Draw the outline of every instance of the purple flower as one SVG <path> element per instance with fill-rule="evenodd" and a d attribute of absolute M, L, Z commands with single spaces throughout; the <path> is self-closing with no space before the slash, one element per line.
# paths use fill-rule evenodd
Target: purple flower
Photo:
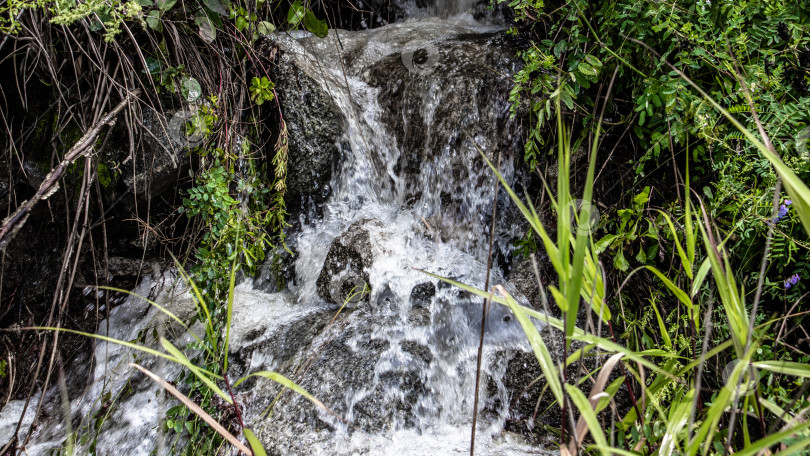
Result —
<path fill-rule="evenodd" d="M 797 284 L 800 279 L 800 278 L 799 274 L 795 274 L 783 281 L 785 289 L 789 289 L 793 286 Z"/>
<path fill-rule="evenodd" d="M 778 215 L 773 219 L 773 223 L 775 224 L 777 223 L 788 214 L 789 210 L 788 206 L 792 205 L 792 200 L 788 199 L 786 199 L 783 204 L 781 204 L 778 211 Z"/>

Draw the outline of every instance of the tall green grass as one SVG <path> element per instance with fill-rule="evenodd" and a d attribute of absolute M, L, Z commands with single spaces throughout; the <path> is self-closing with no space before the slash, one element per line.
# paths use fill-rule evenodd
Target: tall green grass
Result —
<path fill-rule="evenodd" d="M 566 213 L 573 199 L 570 182 L 572 142 L 561 115 L 559 92 L 554 94 L 557 103 L 558 175 L 555 195 L 548 189 L 556 215 L 556 236 L 552 236 L 531 204 L 520 200 L 481 150 L 481 154 L 542 243 L 557 275 L 548 284 L 540 283 L 540 290 L 547 289 L 562 315 L 561 321 L 518 304 L 500 284 L 484 291 L 444 278 L 434 276 L 468 291 L 509 307 L 521 324 L 546 381 L 560 409 L 562 424 L 560 446 L 562 455 L 586 453 L 634 455 L 767 454 L 778 449 L 781 454 L 795 454 L 810 445 L 810 422 L 799 414 L 795 416 L 757 393 L 762 387 L 756 369 L 804 380 L 810 377 L 810 365 L 782 360 L 751 360 L 758 347 L 753 311 L 738 283 L 723 240 L 717 240 L 710 220 L 703 207 L 692 203 L 687 172 L 681 231 L 668 214 L 660 212 L 672 235 L 680 266 L 688 279 L 684 290 L 663 271 L 647 265 L 629 273 L 623 283 L 643 269 L 654 275 L 687 315 L 694 341 L 691 358 L 674 346 L 658 308 L 654 309 L 664 345 L 660 350 L 633 351 L 601 335 L 588 333 L 574 326 L 580 305 L 588 305 L 600 321 L 611 322 L 599 260 L 590 231 L 572 228 Z M 702 90 L 702 95 L 747 137 L 773 165 L 798 211 L 805 229 L 810 233 L 810 189 L 766 145 L 767 137 L 760 141 Z M 721 356 L 737 360 L 723 387 L 708 401 L 701 399 L 702 374 L 710 358 Z M 588 383 L 566 378 L 566 368 L 583 355 L 607 359 L 595 369 L 588 393 L 579 386 Z M 592 133 L 589 167 L 581 200 L 591 201 L 601 118 Z M 710 275 L 725 321 L 712 321 L 711 303 L 694 301 Z M 535 322 L 545 323 L 565 335 L 564 354 L 551 353 Z M 618 392 L 634 393 L 625 376 L 632 376 L 642 395 L 623 416 L 614 406 Z M 747 425 L 752 412 L 756 420 L 767 420 L 773 429 L 753 441 Z M 710 348 L 708 337 L 713 326 L 727 326 L 730 338 Z M 742 420 L 742 447 L 733 434 L 737 420 Z M 585 345 L 575 355 L 567 356 L 572 340 Z M 666 388 L 673 391 L 661 405 L 656 399 Z M 567 420 L 567 408 L 577 410 L 577 421 Z M 622 370 L 620 378 L 607 384 L 614 369 Z M 702 337 L 704 341 L 699 357 L 695 341 Z M 589 214 L 580 210 L 577 220 L 586 220 Z M 695 258 L 705 258 L 698 268 Z M 655 422 L 656 429 L 651 429 L 650 420 Z"/>

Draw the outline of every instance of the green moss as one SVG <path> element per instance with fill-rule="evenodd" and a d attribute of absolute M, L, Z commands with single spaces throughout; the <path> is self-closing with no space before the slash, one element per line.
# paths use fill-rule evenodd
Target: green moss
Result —
<path fill-rule="evenodd" d="M 109 168 L 104 162 L 99 162 L 97 166 L 97 170 L 98 180 L 102 187 L 108 188 L 112 185 L 115 175 L 114 171 Z"/>

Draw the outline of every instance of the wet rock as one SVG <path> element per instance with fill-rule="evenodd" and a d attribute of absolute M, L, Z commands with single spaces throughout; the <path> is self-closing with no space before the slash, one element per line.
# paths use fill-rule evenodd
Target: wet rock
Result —
<path fill-rule="evenodd" d="M 434 284 L 430 282 L 427 282 L 416 285 L 412 290 L 410 296 L 410 303 L 412 308 L 416 308 L 429 307 L 432 299 L 436 293 L 436 289 Z"/>
<path fill-rule="evenodd" d="M 403 341 L 401 345 L 402 350 L 412 356 L 414 360 L 420 361 L 426 365 L 430 364 L 433 360 L 433 356 L 430 351 L 430 348 L 415 341 Z"/>
<path fill-rule="evenodd" d="M 298 66 L 290 56 L 282 54 L 273 70 L 273 78 L 287 128 L 289 141 L 287 187 L 287 204 L 291 211 L 306 210 L 307 203 L 311 202 L 317 205 L 323 202 L 330 194 L 329 184 L 340 153 L 338 146 L 344 122 L 339 110 L 332 99 L 311 76 Z"/>
<path fill-rule="evenodd" d="M 430 309 L 432 300 L 436 293 L 436 288 L 434 284 L 430 282 L 425 282 L 415 286 L 412 290 L 410 296 L 410 308 L 408 312 L 408 321 L 415 326 L 424 326 L 430 323 L 431 319 L 431 314 Z"/>
<path fill-rule="evenodd" d="M 362 74 L 370 86 L 379 88 L 378 101 L 382 109 L 384 122 L 396 138 L 401 154 L 394 171 L 408 183 L 407 193 L 428 206 L 442 209 L 426 218 L 442 240 L 451 237 L 460 238 L 459 231 L 468 230 L 472 221 L 478 222 L 486 214 L 471 210 L 478 195 L 468 189 L 460 192 L 456 183 L 464 181 L 474 182 L 477 186 L 492 179 L 492 173 L 487 169 L 471 139 L 493 160 L 497 161 L 497 151 L 501 153 L 504 176 L 510 181 L 513 158 L 522 158 L 523 148 L 520 122 L 510 117 L 508 97 L 513 84 L 509 77 L 519 65 L 508 46 L 499 45 L 506 38 L 501 32 L 477 35 L 464 34 L 441 42 L 428 41 L 404 44 L 402 52 L 392 54 L 371 65 Z M 467 236 L 478 236 L 483 233 L 471 232 Z"/>
<path fill-rule="evenodd" d="M 413 370 L 405 370 L 403 371 L 391 371 L 380 373 L 380 384 L 367 396 L 356 404 L 354 410 L 357 424 L 364 430 L 368 432 L 378 432 L 389 427 L 402 428 L 413 428 L 418 424 L 415 411 L 420 394 L 424 391 L 424 385 L 420 372 Z M 394 390 L 395 394 L 387 393 Z"/>
<path fill-rule="evenodd" d="M 514 262 L 508 278 L 510 283 L 527 298 L 531 305 L 535 310 L 544 311 L 540 293 L 540 289 L 534 269 L 530 258 L 521 257 Z M 547 255 L 537 254 L 538 271 L 541 277 L 545 280 L 552 276 L 553 270 Z M 551 300 L 551 295 L 546 297 Z M 544 286 L 548 286 L 547 282 Z"/>
<path fill-rule="evenodd" d="M 348 230 L 339 236 L 333 241 L 316 284 L 319 296 L 326 301 L 336 304 L 342 304 L 348 298 L 369 283 L 369 278 L 366 270 L 371 264 L 373 260 L 372 247 L 369 232 L 364 226 L 370 220 L 361 220 L 351 225 Z"/>

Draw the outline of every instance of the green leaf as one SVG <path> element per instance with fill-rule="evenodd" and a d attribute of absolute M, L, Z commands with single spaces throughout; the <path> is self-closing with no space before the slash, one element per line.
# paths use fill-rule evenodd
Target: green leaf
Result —
<path fill-rule="evenodd" d="M 806 378 L 810 378 L 810 365 L 795 362 L 783 361 L 764 361 L 752 363 L 755 367 L 782 374 Z"/>
<path fill-rule="evenodd" d="M 311 10 L 307 9 L 303 20 L 304 22 L 304 27 L 309 31 L 321 38 L 327 37 L 328 33 L 328 26 L 326 22 L 322 20 L 319 20 Z"/>
<path fill-rule="evenodd" d="M 613 261 L 614 266 L 621 271 L 626 272 L 629 268 L 629 262 L 625 259 L 622 249 L 618 249 L 614 257 L 614 263 Z"/>
<path fill-rule="evenodd" d="M 152 57 L 146 57 L 146 68 L 145 72 L 147 72 L 152 75 L 159 74 L 161 70 L 161 66 L 162 66 L 160 61 Z"/>
<path fill-rule="evenodd" d="M 235 24 L 236 28 L 240 31 L 244 31 L 247 27 L 248 25 L 248 21 L 242 16 L 238 16 L 236 19 Z"/>
<path fill-rule="evenodd" d="M 208 16 L 201 12 L 195 17 L 195 23 L 200 27 L 199 32 L 200 37 L 207 43 L 211 43 L 216 39 L 217 31 L 216 27 Z"/>
<path fill-rule="evenodd" d="M 559 95 L 562 100 L 567 107 L 569 108 L 567 109 L 573 109 L 574 105 L 573 101 L 571 97 L 567 92 L 563 91 L 559 94 Z"/>
<path fill-rule="evenodd" d="M 160 20 L 160 15 L 161 15 L 160 11 L 156 10 L 151 10 L 145 18 L 145 21 L 150 28 L 155 31 L 160 33 L 163 29 L 162 24 Z"/>
<path fill-rule="evenodd" d="M 504 299 L 523 329 L 526 336 L 532 348 L 546 380 L 547 384 L 556 398 L 558 404 L 563 404 L 563 397 L 562 388 L 559 377 L 559 373 L 543 340 L 535 325 L 517 303 L 501 285 L 495 287 Z"/>
<path fill-rule="evenodd" d="M 585 56 L 585 60 L 591 65 L 595 68 L 597 68 L 602 67 L 602 63 L 598 58 L 590 54 Z"/>
<path fill-rule="evenodd" d="M 651 266 L 643 266 L 648 270 L 653 273 L 658 277 L 680 302 L 684 304 L 689 311 L 694 311 L 693 304 L 687 293 L 685 292 L 672 282 L 669 278 L 656 268 Z M 695 313 L 692 314 L 696 321 L 699 316 Z"/>
<path fill-rule="evenodd" d="M 695 297 L 699 291 L 708 274 L 711 265 L 707 257 L 703 262 L 696 275 L 693 284 L 691 291 L 691 296 Z"/>
<path fill-rule="evenodd" d="M 275 26 L 271 23 L 266 21 L 262 21 L 258 23 L 257 29 L 258 33 L 265 36 L 269 35 L 275 31 L 276 30 Z"/>
<path fill-rule="evenodd" d="M 332 414 L 335 414 L 330 410 L 324 404 L 294 382 L 293 381 L 278 373 L 269 371 L 262 371 L 260 372 L 253 373 L 241 378 L 234 383 L 233 387 L 235 388 L 244 381 L 255 376 L 266 378 L 280 384 L 285 387 L 290 389 L 307 399 L 320 408 Z"/>
<path fill-rule="evenodd" d="M 161 15 L 166 12 L 168 11 L 176 4 L 177 0 L 157 0 L 157 5 L 160 11 Z"/>
<path fill-rule="evenodd" d="M 672 343 L 666 325 L 663 320 L 658 309 L 656 302 L 650 300 L 650 306 L 652 306 L 655 312 L 657 322 L 659 327 L 659 331 L 663 339 L 665 345 L 668 350 L 672 350 Z"/>
<path fill-rule="evenodd" d="M 228 15 L 228 11 L 226 9 L 219 0 L 203 0 L 203 4 L 212 11 L 220 15 L 224 16 Z"/>
<path fill-rule="evenodd" d="M 195 79 L 190 77 L 186 77 L 181 82 L 181 92 L 184 98 L 190 103 L 196 101 L 202 94 L 202 89 L 200 83 Z"/>
<path fill-rule="evenodd" d="M 608 234 L 599 240 L 595 243 L 593 248 L 595 253 L 598 254 L 603 253 L 610 245 L 615 239 L 619 237 L 618 235 Z"/>
<path fill-rule="evenodd" d="M 586 75 L 595 76 L 598 74 L 597 70 L 591 65 L 585 62 L 581 62 L 577 67 L 578 70 L 582 73 Z"/>
<path fill-rule="evenodd" d="M 229 404 L 233 403 L 231 397 L 218 387 L 214 381 L 201 369 L 194 364 L 178 349 L 170 342 L 164 338 L 161 338 L 160 342 L 164 349 L 171 354 L 176 362 L 186 367 L 201 381 L 212 391 L 221 397 L 226 402 Z"/>
<path fill-rule="evenodd" d="M 611 455 L 610 451 L 606 450 L 608 447 L 606 438 L 602 426 L 584 393 L 576 387 L 567 383 L 565 387 L 573 403 L 580 412 L 580 415 L 586 423 L 588 429 L 599 447 L 604 449 L 599 452 L 604 455 Z M 585 436 L 579 436 L 580 442 Z"/>
<path fill-rule="evenodd" d="M 300 0 L 296 0 L 290 7 L 287 18 L 288 23 L 296 27 L 304 18 L 306 14 L 306 10 L 301 3 Z"/>

